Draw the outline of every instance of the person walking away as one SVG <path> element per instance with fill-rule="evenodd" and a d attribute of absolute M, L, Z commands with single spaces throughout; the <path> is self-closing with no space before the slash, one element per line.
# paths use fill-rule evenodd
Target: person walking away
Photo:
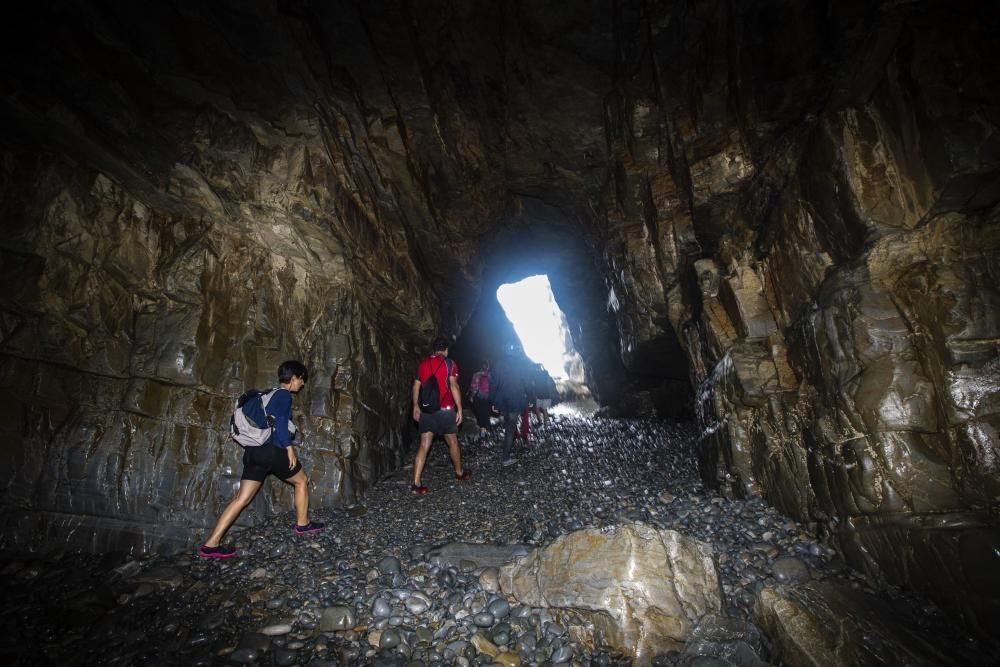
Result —
<path fill-rule="evenodd" d="M 522 439 L 527 443 L 530 433 L 530 423 L 531 405 L 527 405 L 521 414 L 520 419 L 520 427 L 514 437 Z"/>
<path fill-rule="evenodd" d="M 551 409 L 553 400 L 557 397 L 558 393 L 555 382 L 551 375 L 547 372 L 542 364 L 536 364 L 534 380 L 533 386 L 535 393 L 535 412 L 542 424 L 542 428 L 547 428 L 549 420 L 549 415 L 548 410 Z"/>
<path fill-rule="evenodd" d="M 448 447 L 456 478 L 460 481 L 467 481 L 471 476 L 469 471 L 463 469 L 457 435 L 458 427 L 462 421 L 461 395 L 458 383 L 458 365 L 448 358 L 448 339 L 440 335 L 432 342 L 433 353 L 420 361 L 412 387 L 412 418 L 419 423 L 420 442 L 415 459 L 411 493 L 422 496 L 430 490 L 420 483 L 427 456 L 436 435 L 443 435 Z M 421 388 L 425 385 L 430 386 L 432 382 L 438 386 L 437 410 L 430 411 L 421 407 Z"/>
<path fill-rule="evenodd" d="M 494 368 L 491 379 L 490 403 L 504 418 L 504 444 L 502 454 L 502 462 L 505 467 L 511 465 L 515 462 L 512 456 L 512 450 L 518 419 L 533 400 L 530 376 L 527 371 L 527 361 L 523 356 L 520 345 L 516 343 L 510 343 L 505 346 L 504 355 Z"/>
<path fill-rule="evenodd" d="M 479 430 L 479 441 L 482 442 L 486 439 L 487 431 L 490 425 L 491 407 L 489 400 L 490 384 L 490 365 L 488 360 L 484 360 L 479 371 L 473 375 L 470 385 L 470 393 Z"/>
<path fill-rule="evenodd" d="M 319 532 L 324 528 L 324 524 L 310 521 L 308 517 L 309 498 L 308 477 L 298 460 L 289 429 L 293 396 L 301 390 L 308 380 L 308 370 L 301 362 L 294 360 L 282 362 L 277 371 L 279 386 L 265 407 L 265 414 L 273 418 L 274 430 L 269 441 L 257 447 L 245 447 L 243 455 L 243 469 L 238 492 L 223 511 L 209 537 L 198 551 L 198 555 L 205 558 L 228 558 L 236 555 L 235 548 L 222 546 L 220 540 L 260 489 L 267 475 L 271 474 L 294 487 L 294 504 L 296 516 L 293 532 L 298 535 Z"/>

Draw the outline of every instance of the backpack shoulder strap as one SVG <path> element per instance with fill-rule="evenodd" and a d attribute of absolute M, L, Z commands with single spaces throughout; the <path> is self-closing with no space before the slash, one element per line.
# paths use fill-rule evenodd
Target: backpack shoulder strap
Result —
<path fill-rule="evenodd" d="M 261 394 L 261 400 L 263 408 L 267 409 L 266 408 L 272 398 L 276 395 L 277 391 L 282 388 L 279 386 L 268 390 Z"/>

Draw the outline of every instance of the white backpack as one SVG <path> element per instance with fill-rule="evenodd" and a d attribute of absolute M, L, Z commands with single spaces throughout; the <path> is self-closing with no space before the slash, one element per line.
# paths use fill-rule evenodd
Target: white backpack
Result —
<path fill-rule="evenodd" d="M 236 399 L 230 422 L 230 433 L 232 438 L 243 447 L 259 447 L 268 442 L 274 433 L 274 420 L 273 416 L 266 414 L 266 407 L 280 386 L 263 392 L 255 389 L 249 390 Z M 293 422 L 289 419 L 288 428 L 293 437 L 297 430 Z"/>

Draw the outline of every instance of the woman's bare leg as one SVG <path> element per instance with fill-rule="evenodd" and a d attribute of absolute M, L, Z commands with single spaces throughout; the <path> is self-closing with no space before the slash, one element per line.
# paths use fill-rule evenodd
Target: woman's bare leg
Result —
<path fill-rule="evenodd" d="M 212 533 L 204 545 L 208 547 L 218 547 L 225 533 L 234 522 L 245 507 L 250 503 L 263 483 L 257 481 L 244 479 L 240 481 L 239 491 L 222 512 Z"/>

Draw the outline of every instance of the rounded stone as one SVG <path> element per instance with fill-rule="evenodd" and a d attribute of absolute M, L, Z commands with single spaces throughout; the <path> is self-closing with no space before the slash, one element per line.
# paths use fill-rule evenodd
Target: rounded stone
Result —
<path fill-rule="evenodd" d="M 382 597 L 376 597 L 372 604 L 372 609 L 371 609 L 373 617 L 377 618 L 386 618 L 390 616 L 392 609 L 390 603 Z"/>
<path fill-rule="evenodd" d="M 393 628 L 389 628 L 384 631 L 379 639 L 378 645 L 379 649 L 390 649 L 399 646 L 402 640 L 399 630 Z"/>
<path fill-rule="evenodd" d="M 810 577 L 808 566 L 802 561 L 796 558 L 788 557 L 776 558 L 772 565 L 772 572 L 774 577 L 777 582 L 782 584 L 791 583 L 798 583 L 808 581 Z"/>
<path fill-rule="evenodd" d="M 381 559 L 377 564 L 377 568 L 381 574 L 388 575 L 395 575 L 401 573 L 401 565 L 400 560 L 392 556 L 388 556 Z"/>
<path fill-rule="evenodd" d="M 404 603 L 407 609 L 411 614 L 418 615 L 427 610 L 430 606 L 426 600 L 421 597 L 415 596 L 410 596 Z"/>
<path fill-rule="evenodd" d="M 493 614 L 489 612 L 481 612 L 474 615 L 473 622 L 480 627 L 490 627 L 495 623 L 495 618 Z"/>
<path fill-rule="evenodd" d="M 230 654 L 229 661 L 240 664 L 250 664 L 254 662 L 258 659 L 259 653 L 257 650 L 249 648 L 242 648 L 244 649 L 239 649 Z"/>
<path fill-rule="evenodd" d="M 501 629 L 499 625 L 492 633 L 490 637 L 493 643 L 499 646 L 507 645 L 510 641 L 510 630 L 509 626 Z"/>
<path fill-rule="evenodd" d="M 555 650 L 553 652 L 551 656 L 551 661 L 554 663 L 558 663 L 567 662 L 572 659 L 574 652 L 572 645 L 567 643 L 561 645 Z"/>
<path fill-rule="evenodd" d="M 499 570 L 497 567 L 488 567 L 483 570 L 479 577 L 479 583 L 483 590 L 489 593 L 496 593 L 500 591 Z"/>
<path fill-rule="evenodd" d="M 342 605 L 337 605 L 324 609 L 320 622 L 321 631 L 329 632 L 352 629 L 357 623 L 356 617 L 353 608 Z"/>
<path fill-rule="evenodd" d="M 287 667 L 296 663 L 297 661 L 297 653 L 296 651 L 284 648 L 275 649 L 274 656 L 274 663 L 279 667 Z"/>
<path fill-rule="evenodd" d="M 490 603 L 487 610 L 496 618 L 498 619 L 506 617 L 510 612 L 510 604 L 505 600 L 501 598 Z"/>

